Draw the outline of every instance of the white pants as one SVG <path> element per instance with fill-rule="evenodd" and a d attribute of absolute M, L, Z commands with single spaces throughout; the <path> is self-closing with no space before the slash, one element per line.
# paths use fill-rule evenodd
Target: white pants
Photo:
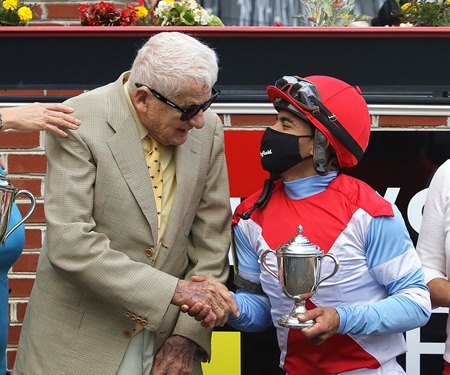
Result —
<path fill-rule="evenodd" d="M 153 364 L 153 356 L 155 340 L 155 334 L 145 329 L 144 329 L 131 339 L 120 366 L 116 375 L 150 375 Z"/>

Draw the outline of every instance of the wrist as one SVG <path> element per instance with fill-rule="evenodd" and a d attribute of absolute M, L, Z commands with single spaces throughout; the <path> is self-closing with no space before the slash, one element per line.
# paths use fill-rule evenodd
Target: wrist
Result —
<path fill-rule="evenodd" d="M 1 109 L 0 110 L 0 131 L 4 131 L 11 128 L 11 113 L 10 115 L 11 110 L 8 108 L 3 108 Z"/>
<path fill-rule="evenodd" d="M 187 348 L 191 355 L 193 355 L 199 350 L 201 350 L 201 348 L 197 343 L 190 339 L 184 336 L 177 334 L 173 334 L 171 337 Z"/>
<path fill-rule="evenodd" d="M 171 303 L 177 306 L 181 306 L 183 303 L 183 297 L 182 299 L 183 294 L 182 290 L 183 288 L 183 284 L 184 280 L 179 279 L 176 286 L 172 299 Z"/>

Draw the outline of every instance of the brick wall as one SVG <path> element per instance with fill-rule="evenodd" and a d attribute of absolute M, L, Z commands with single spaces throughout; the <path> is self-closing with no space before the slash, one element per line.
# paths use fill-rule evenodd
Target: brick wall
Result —
<path fill-rule="evenodd" d="M 30 25 L 50 26 L 67 26 L 80 25 L 79 14 L 78 8 L 80 4 L 91 4 L 99 1 L 94 1 L 90 0 L 84 1 L 61 0 L 57 1 L 49 0 L 41 0 L 33 1 L 21 0 L 26 4 L 36 4 L 35 13 L 31 22 Z M 133 1 L 133 0 L 128 1 L 124 0 L 111 0 L 107 2 L 111 2 L 117 9 L 122 9 L 127 4 L 131 4 L 138 5 L 138 0 Z"/>
<path fill-rule="evenodd" d="M 79 14 L 78 8 L 80 4 L 89 3 L 93 3 L 96 1 L 73 1 L 69 0 L 53 1 L 52 0 L 46 1 L 39 0 L 31 2 L 24 0 L 24 4 L 36 4 L 35 11 L 36 14 L 33 15 L 33 19 L 30 23 L 30 25 L 52 26 L 61 26 L 80 25 Z M 115 6 L 121 8 L 123 7 L 124 1 L 111 1 Z"/>
<path fill-rule="evenodd" d="M 20 323 L 23 319 L 27 300 L 33 284 L 35 271 L 45 229 L 45 220 L 43 210 L 43 198 L 44 178 L 46 166 L 46 161 L 40 133 L 16 132 L 2 132 L 0 139 L 0 149 L 6 166 L 7 176 L 16 188 L 29 190 L 36 198 L 37 203 L 35 211 L 27 221 L 25 236 L 25 248 L 21 256 L 10 272 L 10 285 L 11 291 L 10 314 L 9 345 L 13 347 L 17 345 L 20 332 Z M 17 200 L 20 211 L 24 215 L 28 210 L 29 206 L 27 198 L 19 195 Z M 8 368 L 12 367 L 15 351 L 8 351 Z"/>

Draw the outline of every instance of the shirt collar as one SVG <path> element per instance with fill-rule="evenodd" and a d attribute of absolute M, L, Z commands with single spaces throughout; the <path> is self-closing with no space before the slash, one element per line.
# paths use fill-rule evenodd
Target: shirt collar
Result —
<path fill-rule="evenodd" d="M 288 182 L 284 182 L 284 188 L 286 193 L 289 198 L 294 199 L 299 199 L 306 198 L 315 194 L 317 194 L 325 190 L 331 182 L 337 175 L 337 171 L 333 171 L 323 175 L 316 175 Z"/>
<path fill-rule="evenodd" d="M 123 87 L 125 95 L 125 97 L 131 113 L 134 119 L 138 129 L 140 136 L 141 141 L 146 137 L 148 133 L 147 129 L 143 126 L 141 122 L 134 106 L 131 99 L 128 89 L 128 81 L 129 73 L 127 73 L 124 77 Z"/>

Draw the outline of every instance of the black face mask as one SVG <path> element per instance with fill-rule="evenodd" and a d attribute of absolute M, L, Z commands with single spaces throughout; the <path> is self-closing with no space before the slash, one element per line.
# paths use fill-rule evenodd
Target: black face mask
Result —
<path fill-rule="evenodd" d="M 261 162 L 263 169 L 267 171 L 272 175 L 278 176 L 278 175 L 292 167 L 304 159 L 300 154 L 299 142 L 299 138 L 306 137 L 312 137 L 312 135 L 300 136 L 275 131 L 271 128 L 267 128 L 265 131 L 260 144 L 260 150 Z"/>

